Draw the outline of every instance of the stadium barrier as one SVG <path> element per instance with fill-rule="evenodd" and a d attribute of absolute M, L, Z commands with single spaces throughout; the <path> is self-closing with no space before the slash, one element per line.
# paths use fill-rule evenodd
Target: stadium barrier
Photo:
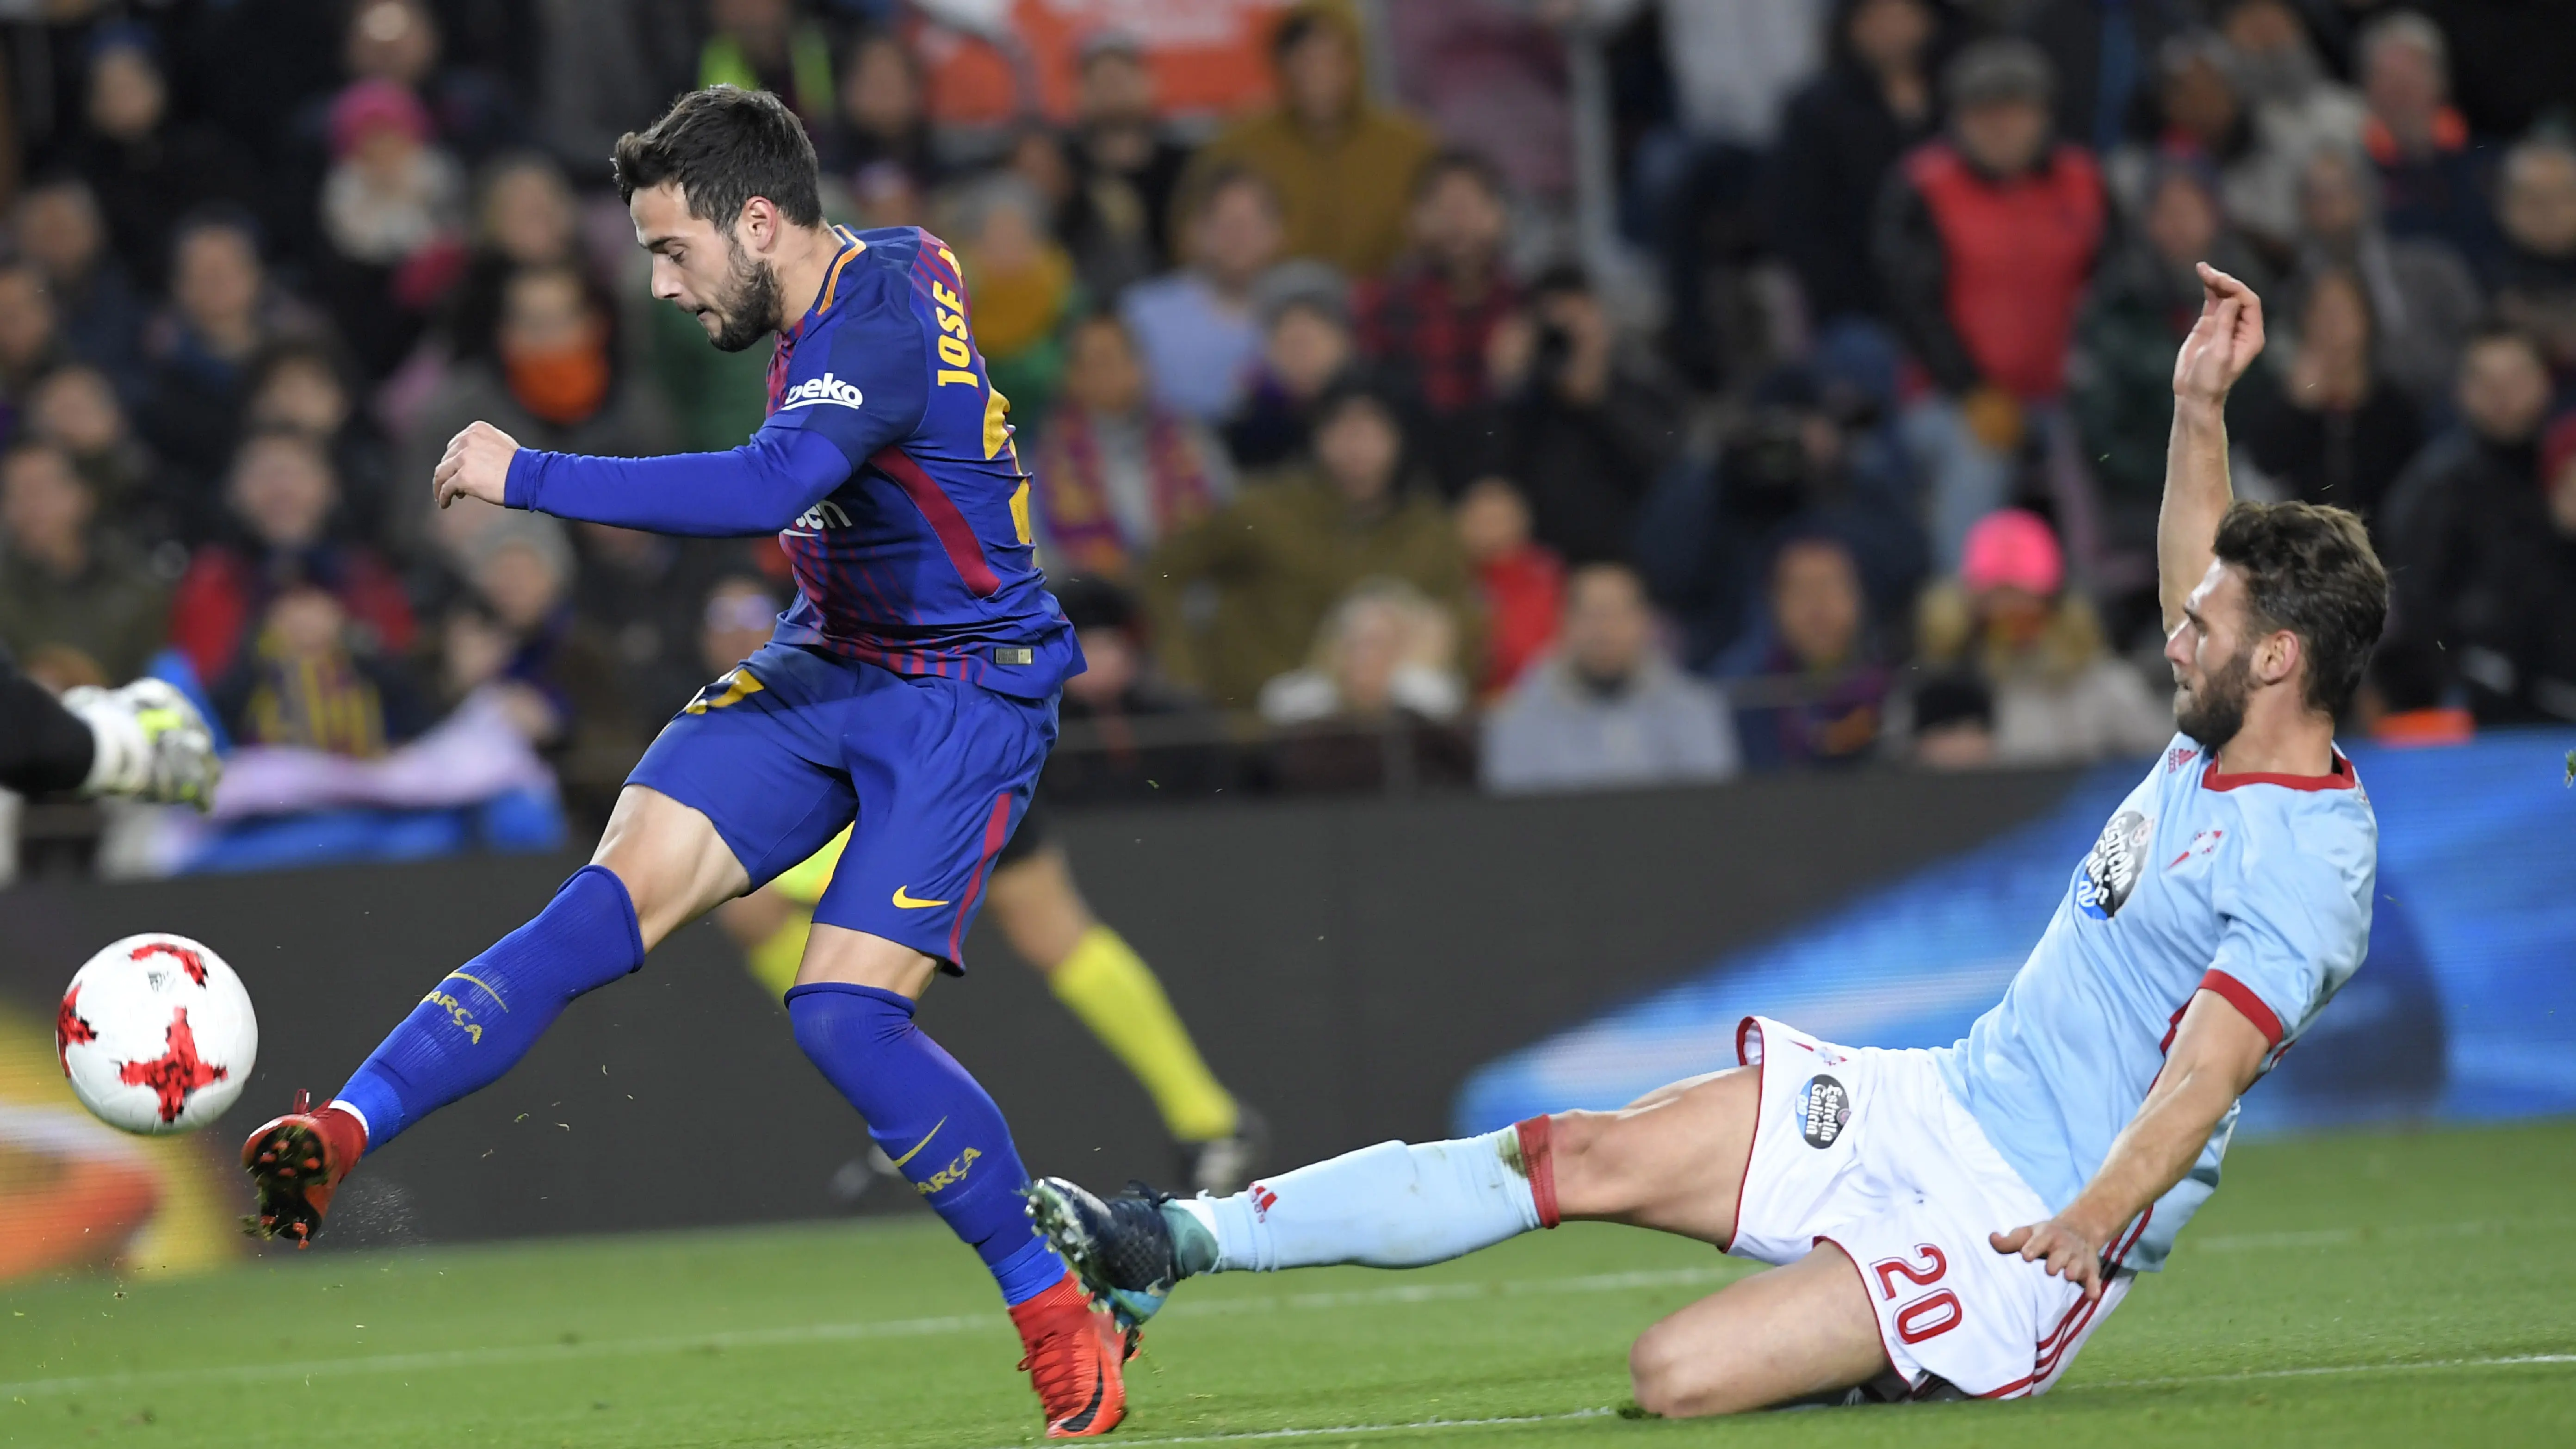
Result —
<path fill-rule="evenodd" d="M 1730 1062 L 1733 1019 L 1756 1008 L 1856 1046 L 1947 1042 L 1995 998 L 2138 764 L 2077 773 L 1810 775 L 1688 790 L 1510 800 L 1444 797 L 1221 804 L 1059 815 L 1058 830 L 1087 896 L 1156 965 L 1223 1078 L 1275 1124 L 1274 1163 L 1290 1164 L 1389 1137 L 1429 1138 L 1569 1105 L 1613 1105 L 1667 1079 Z M 94 1196 L 130 1267 L 179 1267 L 219 1259 L 242 1196 L 227 1155 L 299 1085 L 328 1091 L 438 976 L 535 912 L 579 857 L 483 858 L 116 886 L 36 884 L 0 893 L 0 1253 L 0 1277 L 118 1255 L 95 1242 L 47 1234 L 68 1183 Z M 638 976 L 576 1003 L 547 1042 L 497 1087 L 420 1125 L 369 1165 L 337 1205 L 326 1247 L 745 1223 L 910 1207 L 904 1184 L 867 1172 L 862 1128 L 794 1048 L 784 1020 L 713 925 L 698 925 L 659 948 Z M 2352 752 L 2383 827 L 2373 958 L 2309 1039 L 2249 1098 L 2246 1128 L 2261 1131 L 2388 1115 L 2478 1118 L 2576 1111 L 2576 837 L 2560 762 L 2576 734 L 2546 731 L 2440 750 Z M 105 941 L 146 928 L 198 935 L 238 967 L 262 1011 L 261 1064 L 241 1105 L 193 1140 L 119 1139 L 71 1106 L 45 1029 L 71 970 Z M 969 941 L 970 978 L 933 987 L 921 1019 L 1002 1101 L 1031 1168 L 1109 1184 L 1172 1172 L 1147 1099 L 982 926 Z"/>
<path fill-rule="evenodd" d="M 2406 1119 L 2493 1120 L 2576 1112 L 2576 790 L 2576 732 L 2504 732 L 2455 749 L 2349 751 L 2380 825 L 2379 869 L 2367 961 L 2269 1077 L 2248 1094 L 2236 1131 L 2261 1133 Z M 1948 1045 L 1997 999 L 2068 889 L 2069 873 L 2138 777 L 2135 764 L 2101 766 L 2051 814 L 1974 850 L 1908 876 L 1748 949 L 1719 953 L 1697 973 L 1473 1072 L 1455 1103 L 1453 1130 L 1478 1133 L 1543 1110 L 1615 1106 L 1730 1053 L 1740 1017 L 1759 1011 L 1841 1045 L 1899 1047 Z"/>
<path fill-rule="evenodd" d="M 1917 775 L 1891 772 L 1751 780 L 1720 788 L 1506 800 L 1466 796 L 1214 804 L 1059 814 L 1055 822 L 1086 896 L 1159 970 L 1222 1077 L 1273 1122 L 1275 1162 L 1292 1163 L 1389 1136 L 1439 1136 L 1458 1087 L 1476 1067 L 1853 896 L 2050 814 L 2076 781 L 2072 774 Z M 300 1085 L 326 1094 L 439 976 L 536 912 L 580 857 L 483 857 L 117 885 L 28 883 L 0 895 L 0 1155 L 25 1148 L 46 1172 L 95 1158 L 121 1165 L 128 1262 L 150 1267 L 178 1228 L 147 1213 L 156 1172 L 163 1220 L 184 1208 L 186 1263 L 224 1252 L 242 1195 L 227 1156 Z M 782 1220 L 857 1210 L 905 1206 L 904 1184 L 849 1168 L 869 1147 L 859 1124 L 793 1046 L 782 1011 L 753 984 L 729 940 L 704 923 L 665 942 L 635 977 L 579 1001 L 533 1055 L 498 1086 L 417 1126 L 351 1181 L 323 1243 L 342 1246 Z M 72 970 L 107 941 L 147 928 L 198 936 L 238 968 L 261 1010 L 261 1060 L 241 1104 L 198 1138 L 138 1145 L 92 1124 L 69 1102 L 46 1029 Z M 1172 1163 L 1146 1098 L 985 925 L 969 941 L 970 977 L 933 986 L 920 1019 L 995 1092 L 1033 1169 L 1102 1182 L 1171 1178 Z M 0 1241 L 50 1213 L 41 1170 L 1 1176 Z M 107 1257 L 92 1235 L 22 1269 Z"/>

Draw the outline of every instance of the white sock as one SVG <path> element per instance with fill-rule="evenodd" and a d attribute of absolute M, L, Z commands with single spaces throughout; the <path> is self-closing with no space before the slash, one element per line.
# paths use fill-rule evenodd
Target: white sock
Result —
<path fill-rule="evenodd" d="M 1242 1194 L 1179 1203 L 1215 1235 L 1219 1253 L 1211 1271 L 1263 1271 L 1341 1263 L 1399 1269 L 1445 1261 L 1542 1227 L 1542 1213 L 1523 1168 L 1517 1127 L 1481 1136 L 1419 1145 L 1389 1141 L 1255 1183 Z"/>

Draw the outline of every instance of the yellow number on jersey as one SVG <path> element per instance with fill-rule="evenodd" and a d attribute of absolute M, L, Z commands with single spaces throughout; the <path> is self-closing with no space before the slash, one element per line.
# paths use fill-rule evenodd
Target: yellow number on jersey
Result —
<path fill-rule="evenodd" d="M 1012 430 L 1007 420 L 1010 404 L 1007 398 L 996 389 L 988 391 L 984 414 L 983 440 L 988 460 L 996 457 L 1011 440 Z"/>

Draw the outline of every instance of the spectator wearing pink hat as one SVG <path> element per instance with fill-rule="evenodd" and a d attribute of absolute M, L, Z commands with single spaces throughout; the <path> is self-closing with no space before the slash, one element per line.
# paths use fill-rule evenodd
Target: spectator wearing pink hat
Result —
<path fill-rule="evenodd" d="M 458 161 L 434 143 L 432 117 L 416 95 L 390 80 L 366 78 L 345 88 L 329 107 L 328 131 L 333 162 L 323 184 L 318 213 L 331 255 L 324 286 L 328 308 L 370 372 L 381 373 L 408 350 L 429 309 L 461 272 L 464 261 L 465 179 Z"/>
<path fill-rule="evenodd" d="M 2170 705 L 2161 701 L 2138 670 L 2109 651 L 2098 615 L 2083 596 L 2065 588 L 2064 554 L 2050 526 L 2034 513 L 2010 508 L 1987 514 L 1967 531 L 1958 578 L 1935 586 L 1924 598 L 1918 625 L 1921 660 L 1933 675 L 1960 666 L 1983 681 L 1993 695 L 1993 760 L 2010 765 L 2068 764 L 2157 751 L 2174 732 Z"/>

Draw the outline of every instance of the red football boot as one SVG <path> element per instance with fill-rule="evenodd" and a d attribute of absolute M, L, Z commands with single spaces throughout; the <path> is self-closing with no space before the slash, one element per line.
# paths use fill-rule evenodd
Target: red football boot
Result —
<path fill-rule="evenodd" d="M 1042 1405 L 1048 1438 L 1104 1436 L 1124 1419 L 1123 1361 L 1134 1351 L 1131 1339 L 1119 1330 L 1109 1313 L 1092 1305 L 1076 1277 L 1069 1274 L 1055 1286 L 1008 1310 L 1027 1350 L 1018 1367 L 1029 1373 Z"/>
<path fill-rule="evenodd" d="M 256 1238 L 292 1238 L 299 1249 L 309 1247 L 335 1190 L 366 1149 L 366 1128 L 355 1114 L 332 1105 L 314 1112 L 308 1091 L 297 1090 L 292 1111 L 257 1128 L 243 1147 L 242 1164 L 253 1180 L 257 1198 L 256 1214 L 242 1219 L 245 1231 Z"/>

